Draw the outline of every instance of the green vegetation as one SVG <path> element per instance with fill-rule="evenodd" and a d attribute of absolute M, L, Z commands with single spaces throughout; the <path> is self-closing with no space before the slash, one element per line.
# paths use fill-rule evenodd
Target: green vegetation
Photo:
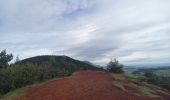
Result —
<path fill-rule="evenodd" d="M 109 72 L 118 73 L 123 73 L 124 72 L 123 69 L 123 65 L 119 63 L 119 61 L 115 59 L 114 60 L 113 62 L 112 60 L 108 63 L 107 68 L 107 69 Z"/>
<path fill-rule="evenodd" d="M 15 100 L 16 97 L 24 95 L 24 93 L 27 89 L 37 87 L 42 85 L 47 84 L 52 81 L 55 81 L 63 78 L 54 78 L 52 79 L 51 79 L 41 83 L 39 82 L 32 85 L 28 85 L 24 87 L 20 88 L 14 90 L 9 92 L 1 97 L 0 96 L 0 100 Z M 76 72 L 71 75 L 72 76 L 76 74 L 76 73 Z"/>
<path fill-rule="evenodd" d="M 14 100 L 14 98 L 17 98 L 15 97 L 23 95 L 24 91 L 28 88 L 26 87 L 22 87 L 24 88 L 19 88 L 6 94 L 1 97 L 0 96 L 0 100 Z"/>
<path fill-rule="evenodd" d="M 154 72 L 148 72 L 148 71 L 144 73 L 144 75 L 147 79 L 147 82 L 151 84 L 154 84 L 166 89 L 170 90 L 170 77 L 164 76 L 159 76 L 153 73 Z"/>
<path fill-rule="evenodd" d="M 11 54 L 6 54 L 6 50 L 2 50 L 4 51 L 0 52 L 0 68 L 8 66 L 8 62 L 9 62 L 13 59 L 13 55 Z"/>
<path fill-rule="evenodd" d="M 12 54 L 6 54 L 6 52 L 5 50 L 0 53 L 0 96 L 5 94 L 9 92 L 25 86 L 37 83 L 51 79 L 56 78 L 61 78 L 63 77 L 72 75 L 72 73 L 78 70 L 103 70 L 92 65 L 76 60 L 73 59 L 66 56 L 40 56 L 34 57 L 19 61 L 17 57 L 16 63 L 9 65 L 8 64 L 9 61 L 12 60 Z"/>
<path fill-rule="evenodd" d="M 33 64 L 26 64 L 22 65 L 11 65 L 11 66 L 0 70 L 0 92 L 1 94 L 5 94 L 12 90 L 25 86 L 31 84 L 38 82 L 44 81 L 55 77 L 59 76 L 60 73 L 62 73 L 64 77 L 65 76 L 69 75 L 72 72 L 65 72 L 56 68 L 53 68 L 51 67 L 47 69 Z"/>
<path fill-rule="evenodd" d="M 138 78 L 142 78 L 143 76 L 143 80 L 144 80 L 149 83 L 152 84 L 157 85 L 163 88 L 170 90 L 170 67 L 157 67 L 155 68 L 141 68 L 137 69 L 134 71 L 133 71 L 131 75 Z"/>
<path fill-rule="evenodd" d="M 154 95 L 156 92 L 150 88 L 146 86 L 139 86 L 138 89 L 139 87 L 139 91 L 143 94 L 141 95 L 145 95 L 154 96 Z"/>
<path fill-rule="evenodd" d="M 133 93 L 133 94 L 142 96 L 143 95 L 151 97 L 158 97 L 162 98 L 159 95 L 159 93 L 167 94 L 160 89 L 162 88 L 154 87 L 154 88 L 149 85 L 145 82 L 146 80 L 146 78 L 142 76 L 143 77 L 136 78 L 130 77 L 126 74 L 125 73 L 123 74 L 113 74 L 114 79 L 112 83 L 114 86 L 125 92 L 128 92 Z"/>

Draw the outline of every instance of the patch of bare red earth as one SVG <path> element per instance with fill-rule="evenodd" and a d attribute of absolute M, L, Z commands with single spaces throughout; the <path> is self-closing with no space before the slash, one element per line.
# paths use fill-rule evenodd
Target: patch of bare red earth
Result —
<path fill-rule="evenodd" d="M 47 83 L 38 87 L 31 88 L 27 90 L 24 96 L 19 99 L 22 100 L 160 100 L 160 98 L 143 96 L 139 96 L 134 94 L 123 91 L 112 85 L 113 77 L 111 74 L 107 73 L 92 71 L 79 71 L 78 74 L 67 78 L 50 82 Z M 170 96 L 168 97 L 166 96 L 165 100 L 170 100 Z"/>

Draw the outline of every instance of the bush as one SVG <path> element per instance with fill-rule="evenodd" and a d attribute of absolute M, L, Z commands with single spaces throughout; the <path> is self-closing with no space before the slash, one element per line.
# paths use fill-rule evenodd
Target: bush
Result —
<path fill-rule="evenodd" d="M 113 62 L 112 60 L 108 63 L 107 68 L 107 69 L 109 72 L 118 73 L 123 73 L 124 72 L 123 69 L 123 65 L 119 63 L 119 61 L 115 59 L 114 60 Z"/>
<path fill-rule="evenodd" d="M 54 67 L 45 68 L 37 66 L 38 65 L 30 64 L 26 64 L 24 65 L 13 65 L 9 67 L 2 69 L 1 68 L 0 75 L 0 94 L 4 94 L 14 89 L 18 88 L 31 84 L 38 82 L 39 82 L 56 77 L 57 77 L 60 70 Z"/>

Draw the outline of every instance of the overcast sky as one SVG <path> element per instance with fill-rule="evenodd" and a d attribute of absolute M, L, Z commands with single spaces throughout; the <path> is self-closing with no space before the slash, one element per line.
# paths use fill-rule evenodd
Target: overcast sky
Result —
<path fill-rule="evenodd" d="M 17 55 L 22 59 L 29 57 L 40 55 L 66 55 L 81 60 L 88 60 L 96 64 L 106 64 L 110 59 L 115 57 L 120 60 L 121 63 L 128 65 L 153 64 L 166 64 L 170 62 L 170 0 L 0 0 L 0 50 L 7 49 L 7 53 L 12 53 L 16 56 Z"/>

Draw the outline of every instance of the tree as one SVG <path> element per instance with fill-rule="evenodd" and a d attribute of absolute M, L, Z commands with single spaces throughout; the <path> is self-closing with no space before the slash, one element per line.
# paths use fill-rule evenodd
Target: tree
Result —
<path fill-rule="evenodd" d="M 123 69 L 123 65 L 118 62 L 120 61 L 116 60 L 116 57 L 113 62 L 113 60 L 111 60 L 107 65 L 107 69 L 109 72 L 120 73 L 124 72 Z"/>
<path fill-rule="evenodd" d="M 20 61 L 19 56 L 17 56 L 15 62 L 16 63 Z"/>
<path fill-rule="evenodd" d="M 8 66 L 8 62 L 9 62 L 13 59 L 13 55 L 12 54 L 8 54 L 7 55 L 6 50 L 4 50 L 0 52 L 0 68 Z"/>

